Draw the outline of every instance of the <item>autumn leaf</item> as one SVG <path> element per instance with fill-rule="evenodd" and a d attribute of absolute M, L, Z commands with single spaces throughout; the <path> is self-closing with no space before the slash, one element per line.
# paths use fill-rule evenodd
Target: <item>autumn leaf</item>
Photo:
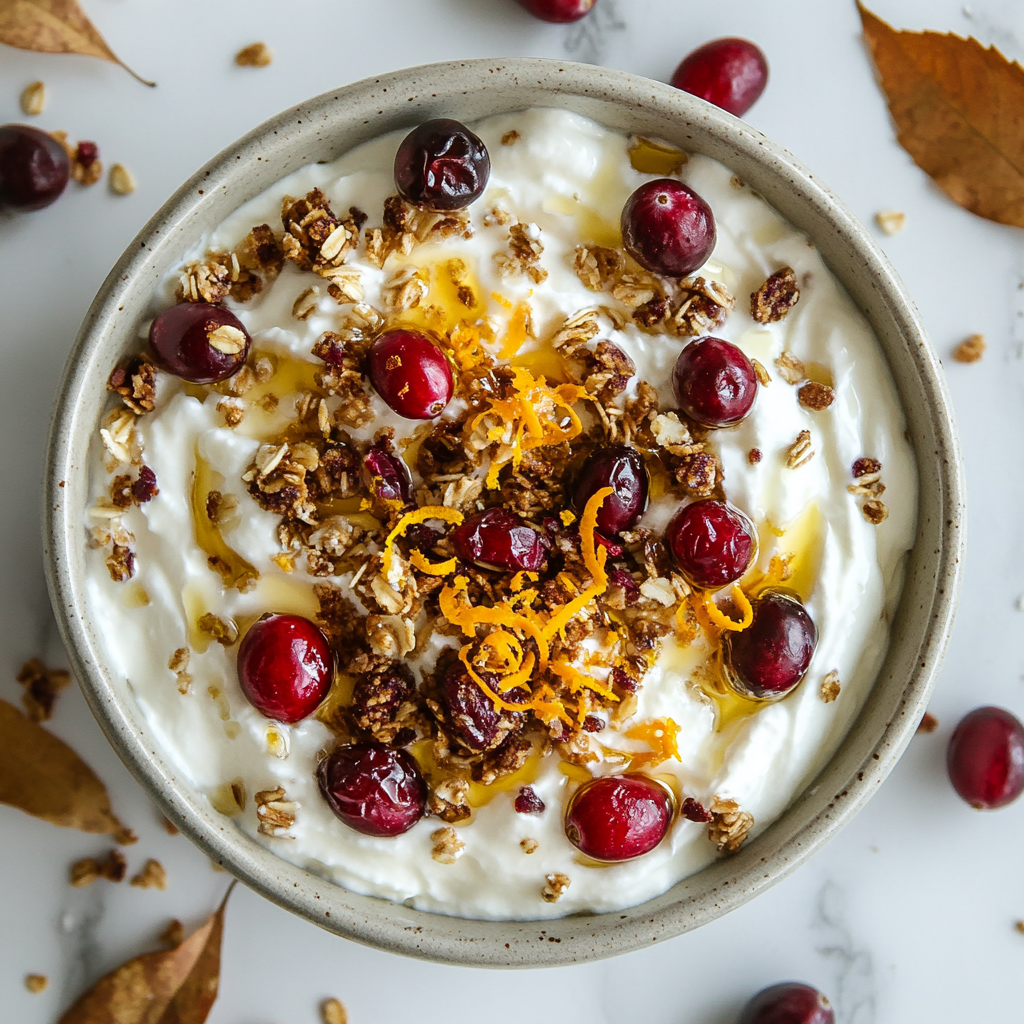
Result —
<path fill-rule="evenodd" d="M 897 31 L 858 3 L 864 31 L 901 143 L 917 164 L 957 203 L 977 215 L 1006 224 L 1024 227 L 1024 69 L 992 47 L 984 48 L 977 40 L 933 32 Z"/>
<path fill-rule="evenodd" d="M 100 58 L 120 65 L 142 83 L 152 86 L 156 84 L 142 78 L 116 56 L 82 10 L 76 0 L 0 0 L 0 42 L 18 48 L 47 53 L 74 53 Z"/>
<path fill-rule="evenodd" d="M 218 910 L 196 931 L 173 949 L 157 951 L 132 958 L 102 978 L 61 1017 L 59 1024 L 203 1024 L 218 994 L 221 952 L 225 908 L 234 884 L 233 882 Z"/>
<path fill-rule="evenodd" d="M 0 801 L 57 825 L 97 834 L 112 834 L 121 842 L 126 841 L 131 834 L 113 813 L 105 786 L 88 765 L 64 742 L 24 715 L 10 703 L 0 699 Z"/>

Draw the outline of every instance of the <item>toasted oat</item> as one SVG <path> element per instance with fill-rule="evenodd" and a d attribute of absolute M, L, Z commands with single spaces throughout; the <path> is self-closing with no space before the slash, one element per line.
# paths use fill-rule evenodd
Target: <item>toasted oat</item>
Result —
<path fill-rule="evenodd" d="M 889 514 L 887 506 L 881 500 L 873 499 L 865 502 L 862 508 L 862 512 L 866 520 L 873 525 L 878 525 L 886 519 L 887 519 Z"/>
<path fill-rule="evenodd" d="M 136 565 L 134 553 L 128 546 L 115 543 L 110 554 L 105 561 L 111 579 L 115 582 L 125 582 L 133 577 L 136 569 Z"/>
<path fill-rule="evenodd" d="M 285 791 L 281 786 L 271 790 L 259 791 L 254 795 L 258 819 L 258 832 L 268 836 L 282 838 L 293 838 L 285 833 L 293 825 L 296 819 L 296 812 L 300 805 L 296 802 L 285 800 Z"/>
<path fill-rule="evenodd" d="M 451 826 L 445 826 L 431 833 L 430 838 L 433 844 L 432 853 L 432 858 L 441 864 L 450 865 L 455 863 L 463 853 L 465 845 Z"/>
<path fill-rule="evenodd" d="M 768 386 L 771 382 L 771 378 L 766 369 L 757 359 L 750 359 L 758 382 L 762 386 Z"/>
<path fill-rule="evenodd" d="M 24 114 L 31 116 L 38 115 L 43 111 L 46 101 L 46 92 L 44 82 L 36 81 L 27 85 L 20 95 L 20 105 Z"/>
<path fill-rule="evenodd" d="M 229 394 L 236 397 L 240 397 L 244 395 L 256 385 L 257 381 L 254 371 L 248 366 L 243 366 L 238 372 L 226 380 L 224 385 Z"/>
<path fill-rule="evenodd" d="M 184 927 L 180 920 L 171 918 L 167 925 L 159 937 L 160 941 L 169 947 L 175 948 L 181 944 L 184 938 Z"/>
<path fill-rule="evenodd" d="M 294 301 L 291 312 L 293 317 L 301 321 L 307 320 L 317 310 L 319 298 L 319 288 L 315 286 L 309 286 Z"/>
<path fill-rule="evenodd" d="M 800 431 L 795 442 L 786 450 L 786 467 L 792 469 L 796 469 L 806 464 L 814 457 L 815 453 L 811 448 L 811 432 L 805 429 Z"/>
<path fill-rule="evenodd" d="M 495 260 L 502 275 L 506 277 L 525 274 L 537 285 L 547 278 L 548 271 L 539 266 L 540 257 L 544 250 L 544 246 L 540 239 L 541 233 L 539 226 L 533 223 L 525 224 L 516 222 L 509 226 L 509 253 L 495 253 Z"/>
<path fill-rule="evenodd" d="M 891 236 L 896 234 L 903 230 L 906 225 L 907 217 L 905 213 L 897 210 L 881 210 L 875 216 L 876 222 L 881 230 L 887 235 Z"/>
<path fill-rule="evenodd" d="M 618 250 L 599 246 L 577 246 L 575 251 L 574 270 L 579 278 L 587 288 L 593 291 L 601 291 L 611 286 L 617 281 L 625 266 L 625 258 Z"/>
<path fill-rule="evenodd" d="M 324 1001 L 321 1005 L 321 1015 L 323 1024 L 348 1024 L 348 1015 L 342 1003 L 333 997 Z"/>
<path fill-rule="evenodd" d="M 835 390 L 827 385 L 812 381 L 808 381 L 801 386 L 798 391 L 798 400 L 802 406 L 813 411 L 822 411 L 831 406 L 835 399 Z"/>
<path fill-rule="evenodd" d="M 531 855 L 536 852 L 539 847 L 539 842 L 535 839 L 527 837 L 522 839 L 519 844 L 524 853 L 528 855 Z"/>
<path fill-rule="evenodd" d="M 917 728 L 916 732 L 929 734 L 934 732 L 939 727 L 939 721 L 932 713 L 926 712 L 923 716 Z"/>
<path fill-rule="evenodd" d="M 93 858 L 84 858 L 72 864 L 69 875 L 70 884 L 77 888 L 87 886 L 102 878 L 117 883 L 122 881 L 126 873 L 126 860 L 118 850 L 111 850 L 103 859 Z"/>
<path fill-rule="evenodd" d="M 211 613 L 205 613 L 198 619 L 198 627 L 200 631 L 207 634 L 223 646 L 228 647 L 232 646 L 237 642 L 239 635 L 238 627 L 230 620 L 226 621 Z"/>
<path fill-rule="evenodd" d="M 142 416 L 155 408 L 156 392 L 155 386 L 156 378 L 155 366 L 139 356 L 130 360 L 127 364 L 114 368 L 107 381 L 107 389 L 118 394 L 131 412 Z"/>
<path fill-rule="evenodd" d="M 169 836 L 174 836 L 179 834 L 179 830 L 175 824 L 165 817 L 162 820 L 165 831 Z"/>
<path fill-rule="evenodd" d="M 601 329 L 596 317 L 596 311 L 592 309 L 584 309 L 567 318 L 560 329 L 551 340 L 552 347 L 570 357 L 574 351 L 596 337 L 600 333 Z"/>
<path fill-rule="evenodd" d="M 800 295 L 795 272 L 791 267 L 783 267 L 768 277 L 758 290 L 751 294 L 750 303 L 751 316 L 759 323 L 766 324 L 783 320 L 799 300 Z"/>
<path fill-rule="evenodd" d="M 183 647 L 175 650 L 168 662 L 168 669 L 177 675 L 179 692 L 183 694 L 187 693 L 192 682 L 192 676 L 187 670 L 190 658 L 190 651 L 188 647 Z"/>
<path fill-rule="evenodd" d="M 541 896 L 544 901 L 550 903 L 557 902 L 570 886 L 571 882 L 570 878 L 566 875 L 562 873 L 551 873 L 546 876 L 545 883 L 541 891 Z"/>
<path fill-rule="evenodd" d="M 238 498 L 231 494 L 224 494 L 217 490 L 212 490 L 208 493 L 205 505 L 206 515 L 212 525 L 218 526 L 229 520 L 238 512 Z"/>
<path fill-rule="evenodd" d="M 683 279 L 680 283 L 674 301 L 666 312 L 665 329 L 679 337 L 694 336 L 708 333 L 724 325 L 729 313 L 735 306 L 735 299 L 724 286 L 717 282 L 700 277 Z M 645 320 L 658 320 L 652 311 L 644 317 L 633 317 L 642 326 L 646 326 Z"/>
<path fill-rule="evenodd" d="M 24 980 L 25 986 L 31 993 L 36 994 L 42 993 L 48 987 L 48 977 L 40 974 L 27 974 Z"/>
<path fill-rule="evenodd" d="M 708 825 L 708 834 L 710 839 L 718 847 L 719 851 L 735 852 L 742 845 L 754 823 L 753 815 L 740 809 L 739 804 L 734 800 L 715 796 L 709 809 L 712 817 Z"/>
<path fill-rule="evenodd" d="M 428 286 L 426 281 L 415 266 L 407 266 L 398 271 L 382 288 L 381 296 L 388 310 L 395 313 L 401 313 L 418 306 L 427 295 Z"/>
<path fill-rule="evenodd" d="M 787 383 L 795 385 L 806 378 L 806 373 L 804 363 L 789 351 L 784 351 L 776 358 L 775 363 L 782 377 Z"/>
<path fill-rule="evenodd" d="M 167 874 L 165 869 L 159 861 L 149 857 L 143 866 L 142 870 L 131 879 L 130 885 L 137 888 L 150 889 L 154 888 L 162 891 L 167 888 Z"/>
<path fill-rule="evenodd" d="M 452 824 L 470 818 L 471 810 L 468 804 L 469 781 L 459 778 L 449 778 L 438 784 L 431 794 L 428 800 L 428 807 L 431 813 L 437 816 L 447 823 Z"/>
<path fill-rule="evenodd" d="M 112 192 L 117 195 L 127 195 L 133 193 L 136 189 L 136 182 L 132 174 L 123 164 L 116 163 L 111 166 L 109 174 L 109 185 Z"/>
<path fill-rule="evenodd" d="M 974 334 L 958 346 L 953 353 L 954 360 L 963 363 L 972 363 L 981 360 L 987 347 L 984 336 L 980 334 Z"/>
<path fill-rule="evenodd" d="M 25 689 L 22 698 L 28 717 L 33 721 L 38 723 L 50 720 L 54 704 L 59 693 L 69 685 L 71 680 L 70 674 L 66 670 L 47 668 L 39 658 L 32 658 L 23 665 L 16 676 L 16 681 L 22 684 Z"/>
<path fill-rule="evenodd" d="M 823 702 L 830 703 L 836 700 L 840 693 L 841 686 L 838 670 L 831 670 L 824 676 L 820 689 L 820 695 Z"/>
<path fill-rule="evenodd" d="M 361 271 L 355 267 L 342 266 L 322 274 L 329 281 L 327 289 L 329 295 L 339 304 L 361 303 L 365 297 L 365 292 L 361 279 Z"/>
<path fill-rule="evenodd" d="M 225 398 L 218 402 L 216 406 L 216 410 L 223 418 L 226 426 L 233 429 L 240 425 L 245 416 L 245 407 L 243 402 L 237 399 Z"/>
<path fill-rule="evenodd" d="M 274 56 L 268 46 L 262 42 L 257 42 L 245 47 L 236 53 L 235 58 L 236 65 L 246 67 L 265 67 L 271 64 Z"/>
<path fill-rule="evenodd" d="M 519 131 L 513 129 L 503 134 L 501 141 L 502 145 L 507 146 L 513 145 L 520 140 L 521 136 Z"/>
<path fill-rule="evenodd" d="M 246 343 L 246 335 L 238 328 L 228 325 L 221 325 L 208 334 L 208 342 L 211 347 L 218 351 L 228 355 L 238 355 L 244 350 Z"/>

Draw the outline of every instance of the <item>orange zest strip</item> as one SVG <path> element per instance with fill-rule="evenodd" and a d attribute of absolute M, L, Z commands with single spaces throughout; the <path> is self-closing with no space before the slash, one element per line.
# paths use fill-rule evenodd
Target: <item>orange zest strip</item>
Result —
<path fill-rule="evenodd" d="M 421 523 L 429 519 L 439 519 L 457 525 L 463 522 L 463 514 L 454 509 L 442 506 L 425 506 L 403 515 L 387 537 L 384 547 L 383 568 L 385 578 L 390 580 L 393 563 L 393 542 L 406 531 L 409 526 Z"/>
<path fill-rule="evenodd" d="M 458 559 L 454 557 L 442 562 L 432 563 L 418 550 L 413 550 L 410 555 L 410 563 L 416 568 L 428 574 L 439 576 L 449 575 L 457 569 Z"/>
<path fill-rule="evenodd" d="M 708 617 L 713 624 L 724 630 L 735 631 L 741 631 L 749 627 L 753 620 L 753 607 L 740 587 L 734 584 L 732 590 L 732 596 L 742 615 L 741 621 L 732 620 L 718 608 L 711 595 L 705 595 L 703 604 Z"/>
<path fill-rule="evenodd" d="M 646 743 L 660 759 L 656 764 L 671 757 L 682 761 L 678 746 L 678 734 L 681 727 L 670 718 L 662 720 L 656 720 L 636 725 L 626 733 L 627 738 L 639 740 Z"/>
<path fill-rule="evenodd" d="M 567 683 L 571 692 L 578 693 L 585 688 L 611 701 L 618 701 L 619 697 L 608 687 L 600 683 L 596 679 L 581 672 L 569 663 L 555 660 L 549 663 L 549 670 Z"/>
<path fill-rule="evenodd" d="M 519 594 L 522 590 L 526 582 L 534 582 L 539 578 L 539 574 L 531 571 L 521 570 L 514 575 L 511 581 L 510 587 L 512 594 Z"/>

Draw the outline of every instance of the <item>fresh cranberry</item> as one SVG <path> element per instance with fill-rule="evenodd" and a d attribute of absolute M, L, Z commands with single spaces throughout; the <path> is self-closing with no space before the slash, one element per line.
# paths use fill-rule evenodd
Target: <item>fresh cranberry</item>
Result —
<path fill-rule="evenodd" d="M 251 339 L 243 324 L 227 309 L 209 304 L 185 302 L 163 311 L 152 322 L 149 333 L 149 343 L 159 363 L 172 374 L 192 383 L 207 384 L 218 382 L 232 376 L 242 367 L 248 355 Z"/>
<path fill-rule="evenodd" d="M 237 663 L 238 680 L 243 693 L 252 705 L 265 717 L 290 724 L 300 721 L 313 712 L 326 696 L 333 680 L 334 658 L 328 642 L 319 628 L 307 619 L 293 615 L 266 615 L 252 625 L 240 644 Z"/>
<path fill-rule="evenodd" d="M 391 748 L 375 743 L 360 743 L 338 747 L 317 766 L 316 775 L 321 793 L 335 815 L 348 826 L 361 833 L 378 837 L 393 837 L 408 831 L 426 812 L 427 786 L 416 760 L 405 750 Z"/>
<path fill-rule="evenodd" d="M 633 528 L 647 507 L 649 484 L 649 474 L 643 459 L 638 450 L 624 443 L 599 447 L 587 457 L 580 469 L 576 482 L 574 500 L 576 508 L 582 511 L 592 496 L 600 489 L 611 487 L 613 492 L 605 498 L 597 514 L 597 528 L 608 536 Z"/>
<path fill-rule="evenodd" d="M 666 539 L 675 562 L 689 582 L 698 587 L 715 590 L 734 582 L 745 573 L 756 555 L 757 541 L 755 527 L 746 515 L 729 503 L 711 499 L 703 499 L 684 506 L 671 518 L 666 531 Z"/>
<path fill-rule="evenodd" d="M 394 164 L 394 177 L 398 191 L 407 201 L 434 211 L 442 212 L 464 209 L 483 194 L 490 175 L 490 158 L 484 143 L 464 125 L 457 120 L 441 118 L 424 122 L 407 135 L 399 147 Z"/>
<path fill-rule="evenodd" d="M 656 847 L 666 837 L 672 818 L 673 808 L 670 794 L 657 783 L 641 775 L 632 774 L 597 779 L 582 786 L 570 800 L 565 819 L 565 832 L 571 843 L 592 859 L 606 861 L 623 861 L 645 854 Z"/>
<path fill-rule="evenodd" d="M 70 177 L 70 162 L 64 147 L 47 133 L 33 127 L 21 125 L 0 125 L 0 206 L 20 211 L 36 210 L 51 205 L 63 192 Z"/>
<path fill-rule="evenodd" d="M 426 335 L 411 330 L 395 329 L 381 334 L 372 344 L 367 355 L 367 365 L 371 383 L 382 399 L 393 411 L 408 419 L 433 419 L 444 410 L 454 393 L 454 379 L 450 363 L 440 348 Z"/>
<path fill-rule="evenodd" d="M 733 425 L 744 419 L 749 413 L 756 397 L 757 379 L 751 362 L 739 348 L 729 342 L 713 337 L 706 337 L 691 342 L 680 353 L 673 371 L 673 384 L 676 400 L 686 416 L 706 427 L 719 428 Z"/>
<path fill-rule="evenodd" d="M 962 719 L 952 734 L 947 751 L 947 768 L 950 779 L 957 793 L 972 806 L 978 809 L 996 809 L 1011 803 L 1024 791 L 1024 726 L 1011 712 L 995 707 L 981 707 L 971 712 Z"/>
<path fill-rule="evenodd" d="M 713 250 L 716 242 L 716 230 L 714 216 L 708 204 L 695 192 L 674 179 L 662 178 L 642 184 L 627 200 L 621 215 L 621 228 L 625 249 L 644 267 L 654 273 L 671 277 L 685 277 L 704 264 Z"/>
<path fill-rule="evenodd" d="M 526 814 L 537 814 L 542 813 L 545 809 L 545 803 L 531 786 L 525 786 L 520 788 L 519 792 L 514 802 L 514 808 L 517 813 Z"/>
<path fill-rule="evenodd" d="M 676 70 L 671 80 L 673 86 L 703 99 L 741 118 L 763 93 L 768 79 L 768 65 L 764 53 L 752 42 L 739 38 L 723 38 L 711 41 L 699 47 L 686 56 Z"/>
<path fill-rule="evenodd" d="M 519 0 L 520 5 L 537 18 L 554 23 L 565 23 L 574 22 L 584 17 L 594 6 L 597 0 Z"/>
<path fill-rule="evenodd" d="M 493 702 L 469 675 L 464 665 L 457 660 L 443 676 L 440 698 L 450 731 L 459 744 L 472 753 L 480 753 L 497 748 L 512 730 L 521 724 L 521 714 L 496 710 Z M 515 689 L 501 696 L 509 703 L 530 699 L 521 690 Z M 477 671 L 480 676 L 494 692 L 498 692 L 497 678 L 490 673 Z"/>
<path fill-rule="evenodd" d="M 370 447 L 363 459 L 363 474 L 369 490 L 379 501 L 396 501 L 404 503 L 410 502 L 412 497 L 412 479 L 409 469 L 401 457 L 390 451 L 386 444 L 376 443 Z"/>
<path fill-rule="evenodd" d="M 131 489 L 134 501 L 140 504 L 146 503 L 159 494 L 156 475 L 149 466 L 141 466 L 137 480 L 133 482 Z"/>
<path fill-rule="evenodd" d="M 817 643 L 816 627 L 798 598 L 787 593 L 771 590 L 763 593 L 753 601 L 753 621 L 749 627 L 741 631 L 727 631 L 723 636 L 724 655 L 728 678 L 735 689 L 743 695 L 759 698 L 776 698 L 785 695 L 800 682 L 807 670 Z"/>
<path fill-rule="evenodd" d="M 545 566 L 548 545 L 542 534 L 525 523 L 516 514 L 497 506 L 468 518 L 450 534 L 456 554 L 463 560 L 485 568 L 515 571 L 539 571 Z"/>
<path fill-rule="evenodd" d="M 737 1024 L 834 1024 L 835 1018 L 829 1000 L 815 988 L 798 982 L 787 982 L 774 985 L 756 994 L 746 1005 Z"/>

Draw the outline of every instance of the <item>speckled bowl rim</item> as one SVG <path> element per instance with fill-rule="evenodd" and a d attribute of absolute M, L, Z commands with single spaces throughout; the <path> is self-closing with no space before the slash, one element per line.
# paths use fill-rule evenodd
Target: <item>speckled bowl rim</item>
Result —
<path fill-rule="evenodd" d="M 52 604 L 69 657 L 92 710 L 116 751 L 163 812 L 209 856 L 268 899 L 331 931 L 382 949 L 450 964 L 492 967 L 555 966 L 625 953 L 700 926 L 730 911 L 787 875 L 830 838 L 874 794 L 910 740 L 927 703 L 943 656 L 960 585 L 963 546 L 964 484 L 950 402 L 937 358 L 926 339 L 919 315 L 890 264 L 852 212 L 791 155 L 742 121 L 690 95 L 631 74 L 580 64 L 538 59 L 501 59 L 438 63 L 368 79 L 299 104 L 261 125 L 200 169 L 153 217 L 111 271 L 86 317 L 60 383 L 46 461 L 44 522 L 45 564 Z M 90 447 L 106 400 L 105 379 L 123 353 L 138 346 L 136 335 L 157 282 L 205 230 L 286 174 L 314 160 L 330 159 L 373 137 L 439 115 L 467 120 L 532 106 L 565 107 L 613 128 L 657 137 L 724 162 L 810 237 L 874 328 L 888 359 L 908 420 L 908 434 L 919 462 L 920 518 L 888 654 L 870 698 L 834 757 L 793 805 L 756 839 L 656 898 L 628 910 L 547 921 L 481 921 L 431 914 L 385 900 L 355 894 L 274 856 L 214 810 L 162 754 L 129 690 L 104 661 L 103 645 L 92 628 L 85 585 L 84 526 Z"/>

